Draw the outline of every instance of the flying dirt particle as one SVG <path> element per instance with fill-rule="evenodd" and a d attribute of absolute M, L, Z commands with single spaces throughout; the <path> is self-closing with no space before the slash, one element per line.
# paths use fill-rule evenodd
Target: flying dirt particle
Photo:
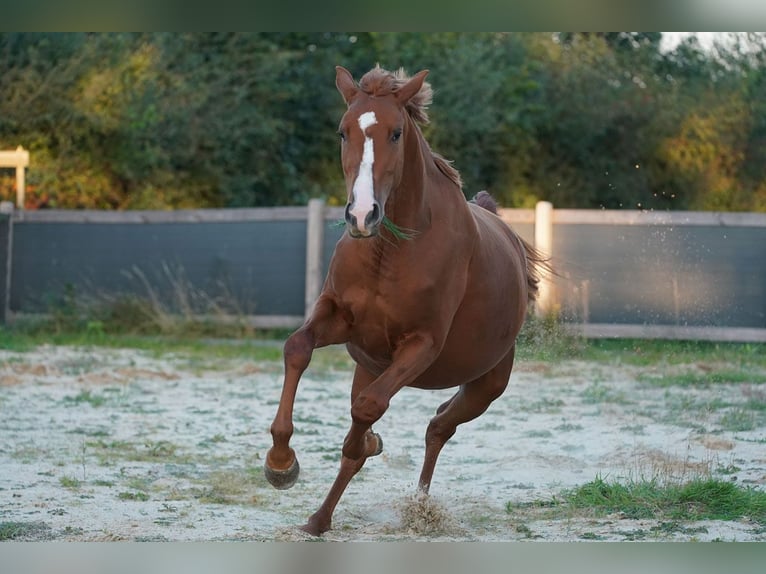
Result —
<path fill-rule="evenodd" d="M 414 534 L 426 535 L 455 533 L 459 529 L 456 520 L 452 517 L 444 506 L 426 494 L 418 493 L 404 499 L 399 510 L 403 529 Z"/>

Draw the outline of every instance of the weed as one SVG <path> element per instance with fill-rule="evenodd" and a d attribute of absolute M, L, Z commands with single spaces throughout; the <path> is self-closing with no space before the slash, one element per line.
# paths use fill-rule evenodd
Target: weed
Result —
<path fill-rule="evenodd" d="M 567 423 L 563 423 L 554 428 L 554 430 L 565 432 L 578 431 L 585 429 L 582 425 L 578 424 Z"/>
<path fill-rule="evenodd" d="M 612 403 L 625 405 L 630 403 L 623 391 L 614 391 L 607 386 L 601 383 L 593 383 L 581 393 L 582 399 L 585 404 L 591 404 Z"/>
<path fill-rule="evenodd" d="M 545 429 L 539 430 L 532 430 L 524 432 L 524 437 L 531 438 L 550 438 L 554 435 L 550 431 Z"/>
<path fill-rule="evenodd" d="M 32 540 L 44 538 L 49 538 L 46 534 L 50 531 L 50 527 L 41 522 L 21 522 L 10 521 L 6 522 L 0 522 L 0 541 L 17 540 Z"/>
<path fill-rule="evenodd" d="M 525 539 L 536 539 L 543 538 L 539 535 L 534 534 L 532 530 L 528 526 L 524 524 L 517 524 L 515 527 L 516 532 L 524 536 Z"/>
<path fill-rule="evenodd" d="M 63 476 L 58 480 L 63 487 L 71 489 L 77 489 L 81 487 L 81 481 L 76 478 L 68 476 Z"/>
<path fill-rule="evenodd" d="M 209 448 L 216 444 L 220 443 L 227 442 L 225 435 L 219 433 L 207 439 L 201 440 L 203 441 L 198 442 L 198 446 L 206 448 Z"/>
<path fill-rule="evenodd" d="M 135 477 L 127 480 L 126 486 L 131 489 L 141 491 L 148 491 L 151 483 L 150 479 L 143 477 Z"/>
<path fill-rule="evenodd" d="M 144 502 L 148 501 L 150 497 L 147 493 L 139 491 L 135 492 L 127 491 L 118 493 L 118 499 L 125 501 L 137 501 Z"/>
<path fill-rule="evenodd" d="M 256 489 L 265 486 L 262 470 L 258 468 L 246 468 L 241 470 L 219 471 L 210 474 L 201 490 L 197 492 L 195 496 L 201 503 L 224 504 L 258 503 L 258 498 L 255 493 Z"/>
<path fill-rule="evenodd" d="M 753 430 L 756 426 L 756 421 L 753 414 L 743 409 L 734 409 L 726 413 L 721 417 L 720 422 L 721 427 L 725 430 L 739 432 L 743 432 Z"/>
<path fill-rule="evenodd" d="M 604 540 L 604 536 L 598 535 L 592 532 L 585 532 L 580 535 L 580 539 L 587 540 L 593 540 L 595 541 L 600 540 Z"/>
<path fill-rule="evenodd" d="M 90 390 L 86 389 L 81 391 L 75 396 L 67 396 L 63 398 L 66 403 L 77 404 L 86 403 L 95 408 L 102 406 L 106 401 L 105 397 L 92 393 Z"/>
<path fill-rule="evenodd" d="M 148 441 L 141 445 L 125 441 L 110 441 L 98 440 L 85 443 L 86 447 L 95 455 L 102 466 L 107 466 L 119 461 L 151 462 L 161 461 L 165 463 L 181 464 L 190 462 L 192 459 L 191 455 L 179 454 L 177 446 L 167 441 Z"/>
<path fill-rule="evenodd" d="M 666 522 L 664 521 L 659 524 L 650 528 L 650 532 L 665 534 L 673 534 L 678 533 L 690 535 L 701 534 L 709 532 L 707 528 L 703 526 L 693 527 L 688 527 L 683 525 L 676 521 Z"/>
<path fill-rule="evenodd" d="M 528 405 L 522 405 L 520 408 L 521 411 L 533 413 L 543 413 L 552 414 L 559 413 L 565 404 L 564 400 L 558 399 L 543 398 Z"/>
<path fill-rule="evenodd" d="M 562 498 L 570 507 L 580 510 L 590 509 L 600 515 L 618 513 L 627 518 L 652 518 L 661 517 L 676 520 L 738 520 L 745 516 L 759 524 L 766 524 L 766 492 L 741 487 L 731 482 L 713 479 L 698 479 L 682 484 L 661 485 L 656 480 L 633 482 L 627 484 L 607 483 L 598 476 L 594 481 L 563 493 Z"/>

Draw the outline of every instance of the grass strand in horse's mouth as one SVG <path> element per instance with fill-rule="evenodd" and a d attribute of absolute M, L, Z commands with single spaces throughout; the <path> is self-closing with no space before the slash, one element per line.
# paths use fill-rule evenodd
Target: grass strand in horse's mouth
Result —
<path fill-rule="evenodd" d="M 386 216 L 384 216 L 381 223 L 396 239 L 407 240 L 413 240 L 418 233 L 416 230 L 402 228 L 397 225 Z M 333 226 L 338 228 L 346 226 L 346 221 L 341 219 L 336 221 Z"/>
<path fill-rule="evenodd" d="M 391 232 L 394 237 L 398 239 L 407 240 L 412 240 L 417 234 L 416 230 L 402 228 L 393 223 L 387 216 L 384 216 L 382 220 L 382 225 Z"/>

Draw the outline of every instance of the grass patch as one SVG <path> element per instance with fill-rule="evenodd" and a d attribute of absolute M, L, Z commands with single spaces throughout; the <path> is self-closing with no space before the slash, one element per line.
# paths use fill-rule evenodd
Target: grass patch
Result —
<path fill-rule="evenodd" d="M 22 522 L 8 521 L 6 522 L 0 522 L 0 541 L 19 540 L 31 540 L 43 538 L 48 538 L 47 534 L 51 528 L 42 522 Z M 40 535 L 46 534 L 45 537 Z"/>
<path fill-rule="evenodd" d="M 193 364 L 215 365 L 220 368 L 220 361 L 229 359 L 274 362 L 282 362 L 282 346 L 279 340 L 270 337 L 280 337 L 287 336 L 282 332 L 269 332 L 256 336 L 237 339 L 217 339 L 195 338 L 191 336 L 143 336 L 124 334 L 118 334 L 102 337 L 78 331 L 60 333 L 40 332 L 27 332 L 14 326 L 0 326 L 0 349 L 16 352 L 28 352 L 42 345 L 52 345 L 79 347 L 98 347 L 112 349 L 132 349 L 146 352 L 151 358 L 160 358 L 172 355 Z"/>
<path fill-rule="evenodd" d="M 188 337 L 239 337 L 251 335 L 254 330 L 247 317 L 248 309 L 244 309 L 223 282 L 201 289 L 188 279 L 182 266 L 164 265 L 150 276 L 138 267 L 122 271 L 123 278 L 134 284 L 130 292 L 114 293 L 101 292 L 86 285 L 67 284 L 60 290 L 48 293 L 45 298 L 45 314 L 24 321 L 23 327 L 27 332 L 64 333 L 85 333 L 95 338 L 102 338 L 116 334 L 129 334 L 142 335 L 158 333 Z"/>
<path fill-rule="evenodd" d="M 532 413 L 540 413 L 553 414 L 560 413 L 563 406 L 565 406 L 565 402 L 561 399 L 542 398 L 542 399 L 536 401 L 529 404 L 525 404 L 520 407 L 521 411 Z"/>
<path fill-rule="evenodd" d="M 601 383 L 593 383 L 581 393 L 583 403 L 588 404 L 612 403 L 625 405 L 630 403 L 623 391 L 616 391 Z"/>
<path fill-rule="evenodd" d="M 107 401 L 103 396 L 92 393 L 91 391 L 86 389 L 74 396 L 68 396 L 64 397 L 64 402 L 70 404 L 79 404 L 86 403 L 95 408 L 102 406 Z"/>
<path fill-rule="evenodd" d="M 752 521 L 762 525 L 766 524 L 766 492 L 739 486 L 730 481 L 711 479 L 698 479 L 682 484 L 661 484 L 656 480 L 633 482 L 627 484 L 609 483 L 598 477 L 593 481 L 561 494 L 561 501 L 570 508 L 580 511 L 587 510 L 602 515 L 618 513 L 627 518 L 660 518 L 666 520 L 716 520 L 735 521 L 746 517 Z"/>
<path fill-rule="evenodd" d="M 168 441 L 147 441 L 141 444 L 124 441 L 110 441 L 99 440 L 87 442 L 85 446 L 97 457 L 100 465 L 107 466 L 123 461 L 144 462 L 160 462 L 168 464 L 185 464 L 193 461 L 194 457 L 189 454 L 179 452 L 178 446 Z"/>
<path fill-rule="evenodd" d="M 644 378 L 645 382 L 662 386 L 691 386 L 721 382 L 747 382 L 766 385 L 766 345 L 757 343 L 752 344 L 628 339 L 585 339 L 554 318 L 538 318 L 530 313 L 517 339 L 517 360 L 549 362 L 570 359 L 592 361 L 604 364 L 624 364 L 644 366 L 727 363 L 727 368 L 701 374 L 697 373 Z M 254 361 L 282 361 L 281 343 L 292 330 L 264 330 L 233 328 L 204 328 L 186 323 L 175 329 L 152 328 L 148 329 L 112 328 L 110 323 L 86 314 L 84 319 L 61 321 L 51 325 L 52 318 L 21 319 L 10 325 L 0 326 L 0 349 L 21 352 L 29 351 L 43 344 L 138 349 L 160 356 L 174 354 L 208 363 L 224 359 L 248 359 Z M 349 370 L 354 366 L 342 345 L 316 350 L 310 368 L 318 373 L 328 369 Z M 126 305 L 121 312 L 128 317 L 137 312 Z M 65 317 L 81 317 L 83 310 L 64 313 Z"/>
<path fill-rule="evenodd" d="M 756 418 L 753 413 L 743 409 L 739 408 L 726 412 L 721 418 L 719 422 L 723 430 L 739 432 L 744 432 L 754 430 L 757 426 Z"/>
<path fill-rule="evenodd" d="M 644 375 L 639 375 L 638 380 L 660 388 L 664 388 L 672 386 L 686 387 L 707 388 L 715 384 L 733 384 L 740 383 L 761 384 L 766 383 L 766 373 L 747 370 L 737 370 L 725 369 L 706 372 L 688 372 L 676 374 Z"/>
<path fill-rule="evenodd" d="M 616 362 L 640 366 L 675 365 L 701 362 L 710 363 L 726 363 L 746 371 L 751 371 L 756 368 L 766 369 L 766 345 L 759 343 L 735 343 L 700 341 L 646 340 L 637 339 L 595 339 L 587 341 L 580 356 L 581 359 L 603 362 Z"/>
<path fill-rule="evenodd" d="M 148 501 L 150 497 L 147 493 L 139 491 L 135 492 L 126 491 L 124 492 L 120 492 L 117 496 L 119 500 L 128 501 L 137 501 L 144 502 Z"/>
<path fill-rule="evenodd" d="M 583 425 L 578 424 L 566 423 L 566 422 L 561 424 L 554 428 L 554 430 L 565 432 L 580 431 L 584 429 Z"/>
<path fill-rule="evenodd" d="M 63 476 L 58 480 L 63 487 L 71 489 L 79 489 L 81 486 L 81 481 L 76 478 L 68 476 Z"/>
<path fill-rule="evenodd" d="M 203 487 L 195 493 L 195 497 L 200 503 L 221 504 L 227 505 L 234 504 L 257 504 L 261 501 L 256 491 L 266 486 L 266 482 L 261 468 L 246 468 L 241 470 L 223 471 L 214 472 L 209 475 Z"/>

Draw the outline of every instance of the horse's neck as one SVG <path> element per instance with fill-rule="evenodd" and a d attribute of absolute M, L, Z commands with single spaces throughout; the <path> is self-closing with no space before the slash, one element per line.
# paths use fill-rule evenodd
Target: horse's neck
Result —
<path fill-rule="evenodd" d="M 430 148 L 420 131 L 412 120 L 408 119 L 409 124 L 407 136 L 404 143 L 405 147 L 405 160 L 401 179 L 386 207 L 386 211 L 392 221 L 400 227 L 422 232 L 430 225 L 432 209 L 438 207 L 438 202 L 444 201 L 443 193 L 434 198 L 432 193 L 439 177 Z"/>

